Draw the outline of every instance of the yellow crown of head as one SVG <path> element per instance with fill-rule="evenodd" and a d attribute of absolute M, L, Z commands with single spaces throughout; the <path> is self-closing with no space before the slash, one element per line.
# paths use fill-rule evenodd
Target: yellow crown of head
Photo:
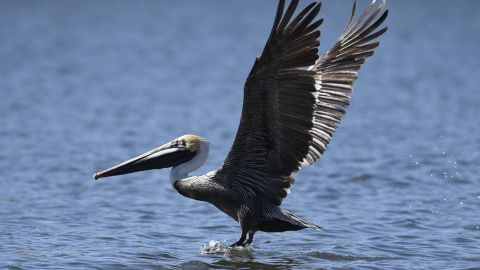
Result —
<path fill-rule="evenodd" d="M 190 134 L 186 134 L 176 139 L 180 142 L 183 141 L 187 149 L 188 149 L 192 152 L 198 153 L 200 150 L 200 146 L 201 142 L 204 142 L 207 141 L 203 138 L 199 136 Z"/>

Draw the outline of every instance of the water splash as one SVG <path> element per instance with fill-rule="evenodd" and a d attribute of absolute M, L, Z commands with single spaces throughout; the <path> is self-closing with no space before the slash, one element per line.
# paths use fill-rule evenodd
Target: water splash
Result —
<path fill-rule="evenodd" d="M 203 254 L 211 254 L 222 253 L 224 254 L 228 252 L 230 248 L 226 243 L 225 241 L 221 242 L 221 241 L 214 240 L 210 240 L 208 244 L 203 244 L 201 248 L 200 247 L 200 252 Z"/>
<path fill-rule="evenodd" d="M 232 247 L 225 242 L 227 241 L 224 241 L 210 240 L 208 244 L 203 244 L 201 248 L 200 247 L 200 252 L 203 254 L 217 254 L 226 255 L 228 256 L 233 255 L 244 254 L 244 252 L 250 253 L 251 251 L 251 246 L 248 246 L 244 247 L 240 246 Z"/>

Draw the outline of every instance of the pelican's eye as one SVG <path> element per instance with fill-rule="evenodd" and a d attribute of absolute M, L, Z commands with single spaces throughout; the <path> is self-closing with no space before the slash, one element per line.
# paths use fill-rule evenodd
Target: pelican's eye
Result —
<path fill-rule="evenodd" d="M 174 140 L 176 141 L 172 141 L 171 145 L 177 147 L 185 147 L 186 145 L 184 140 Z"/>

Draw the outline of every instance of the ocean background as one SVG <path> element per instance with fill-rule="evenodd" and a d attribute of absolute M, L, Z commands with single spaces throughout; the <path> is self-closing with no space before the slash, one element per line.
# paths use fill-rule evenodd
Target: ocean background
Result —
<path fill-rule="evenodd" d="M 452 1 L 389 1 L 388 32 L 380 39 L 381 45 L 360 71 L 351 106 L 320 161 L 296 174 L 296 182 L 283 207 L 323 227 L 324 234 L 311 230 L 270 234 L 258 232 L 250 248 L 226 251 L 227 246 L 238 239 L 240 230 L 236 222 L 210 205 L 181 197 L 171 186 L 168 178 L 169 170 L 152 171 L 93 181 L 93 173 L 151 149 L 186 133 L 199 134 L 212 143 L 209 160 L 197 173 L 205 173 L 221 165 L 233 141 L 241 113 L 243 84 L 256 56 L 260 54 L 270 31 L 277 5 L 276 1 L 228 1 L 212 0 L 190 1 L 34 1 L 0 0 L 0 268 L 5 269 L 480 269 L 480 91 L 479 87 L 480 1 Z M 321 52 L 328 50 L 340 34 L 348 19 L 353 1 L 325 0 L 320 15 L 326 20 L 322 26 Z M 359 9 L 365 8 L 369 1 L 358 0 Z"/>

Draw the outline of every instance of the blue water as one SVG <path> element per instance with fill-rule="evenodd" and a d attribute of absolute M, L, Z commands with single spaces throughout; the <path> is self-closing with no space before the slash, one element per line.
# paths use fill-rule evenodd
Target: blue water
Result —
<path fill-rule="evenodd" d="M 0 268 L 15 269 L 209 269 L 480 269 L 480 98 L 479 79 L 480 1 L 390 1 L 389 32 L 381 39 L 382 45 L 361 71 L 350 108 L 322 159 L 314 166 L 300 172 L 284 207 L 326 229 L 323 234 L 310 230 L 274 234 L 258 233 L 249 249 L 226 251 L 224 247 L 239 238 L 239 225 L 211 205 L 187 199 L 177 194 L 168 181 L 168 170 L 139 173 L 93 182 L 92 173 L 149 150 L 187 132 L 208 138 L 213 146 L 209 160 L 198 173 L 204 173 L 219 166 L 230 149 L 240 116 L 243 83 L 256 55 L 260 54 L 272 23 L 277 1 L 11 1 L 0 2 Z M 326 19 L 322 29 L 322 51 L 328 49 L 341 31 L 348 18 L 352 1 L 325 0 L 321 15 Z M 358 1 L 363 8 L 368 1 Z"/>

